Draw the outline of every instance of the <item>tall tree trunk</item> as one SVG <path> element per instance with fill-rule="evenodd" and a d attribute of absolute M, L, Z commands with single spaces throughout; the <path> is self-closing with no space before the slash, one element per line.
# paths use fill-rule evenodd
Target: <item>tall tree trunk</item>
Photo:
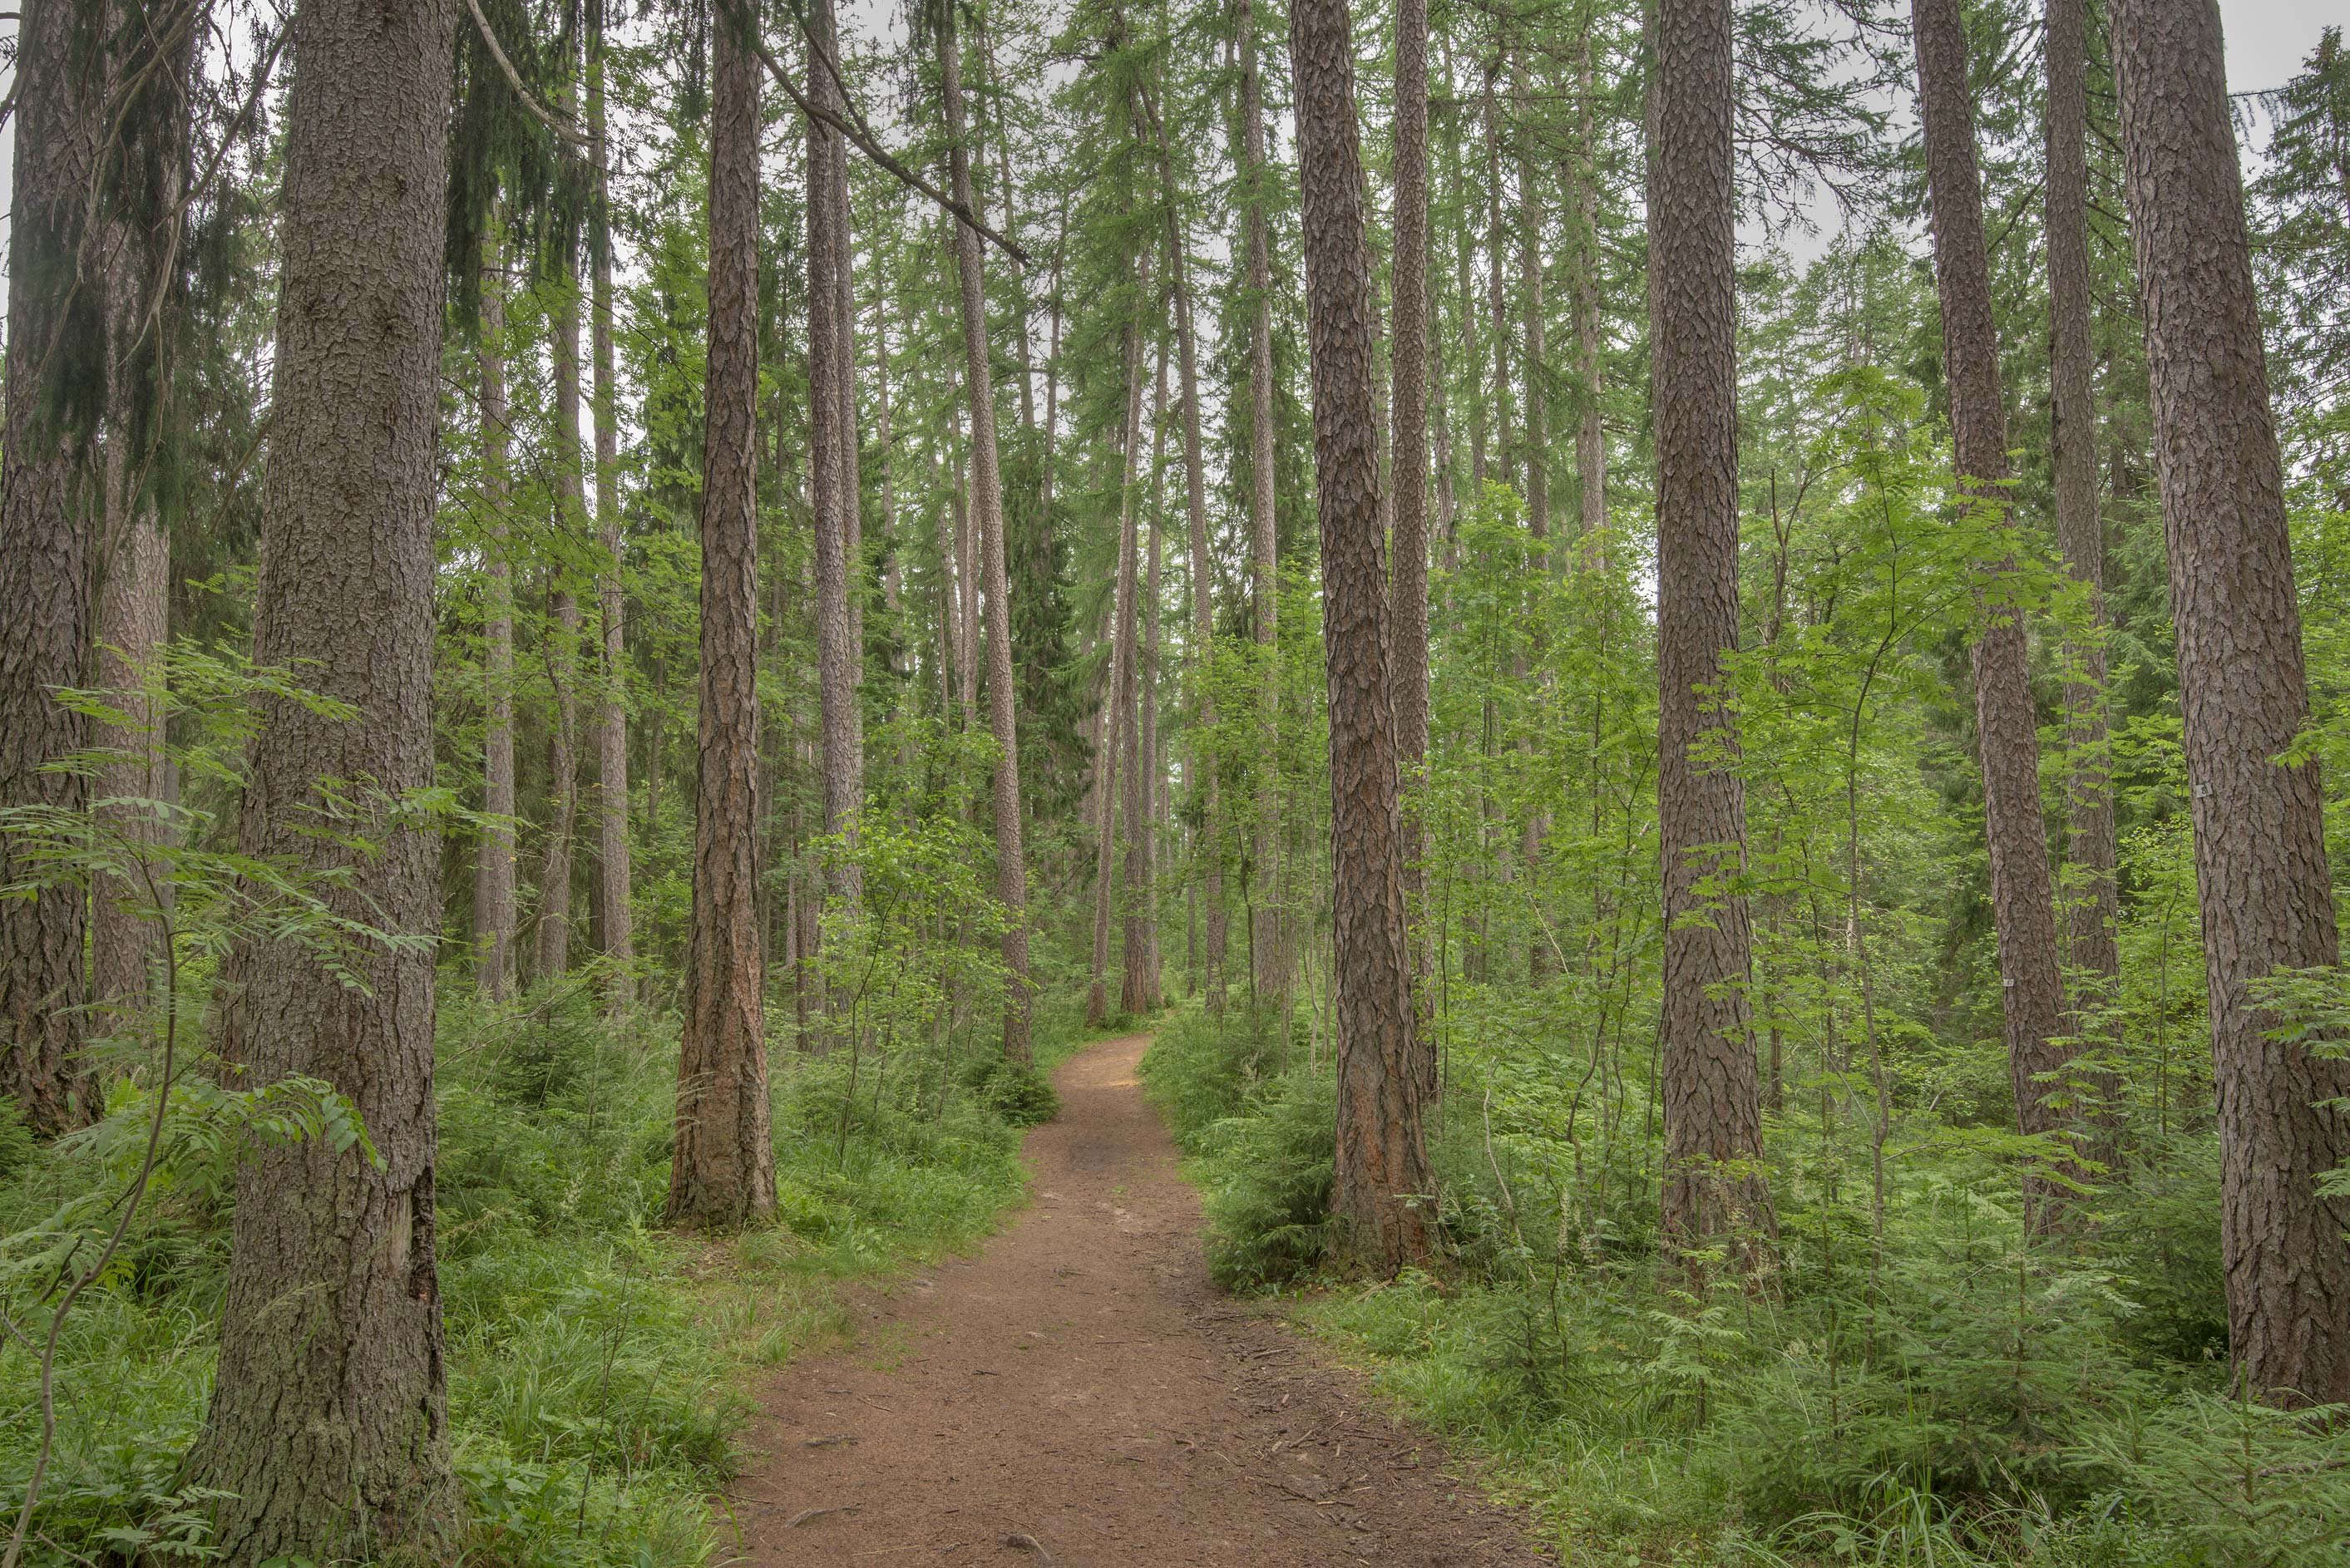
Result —
<path fill-rule="evenodd" d="M 1575 181 L 1578 222 L 1570 287 L 1570 305 L 1576 344 L 1578 390 L 1576 452 L 1579 528 L 1587 545 L 1584 555 L 1588 565 L 1604 565 L 1603 534 L 1607 525 L 1606 448 L 1601 400 L 1601 321 L 1598 299 L 1599 238 L 1597 230 L 1599 194 L 1596 133 L 1595 126 L 1595 46 L 1586 15 L 1578 67 L 1577 88 L 1578 141 Z"/>
<path fill-rule="evenodd" d="M 1259 756 L 1252 855 L 1253 891 L 1252 971 L 1258 1004 L 1278 1003 L 1287 993 L 1289 979 L 1277 875 L 1279 834 L 1279 739 L 1278 588 L 1274 363 L 1272 348 L 1270 235 L 1263 203 L 1272 198 L 1253 0 L 1237 0 L 1243 82 L 1244 242 L 1250 294 L 1251 493 L 1252 587 L 1254 604 L 1253 636 L 1263 665 L 1259 700 Z"/>
<path fill-rule="evenodd" d="M 1517 487 L 1509 317 L 1505 283 L 1507 240 L 1503 213 L 1505 196 L 1498 78 L 1502 65 L 1501 46 L 1497 36 L 1494 57 L 1485 67 L 1482 99 L 1485 145 L 1487 296 L 1486 304 L 1493 351 L 1491 392 L 1494 426 L 1492 463 L 1501 483 Z"/>
<path fill-rule="evenodd" d="M 1420 1127 L 1421 1079 L 1413 1042 L 1388 620 L 1377 452 L 1372 291 L 1354 88 L 1354 53 L 1346 0 L 1292 0 L 1291 48 L 1301 180 L 1318 509 L 1324 564 L 1326 662 L 1329 702 L 1334 943 L 1330 1006 L 1338 1092 L 1332 1208 L 1341 1261 L 1387 1274 L 1430 1255 L 1433 1238 L 1419 1196 L 1433 1189 Z"/>
<path fill-rule="evenodd" d="M 1180 386 L 1182 400 L 1187 521 L 1191 588 L 1193 722 L 1201 732 L 1211 732 L 1216 715 L 1209 677 L 1213 656 L 1212 573 L 1209 555 L 1204 464 L 1195 330 L 1187 241 L 1179 209 L 1170 138 L 1154 109 L 1151 118 L 1164 190 L 1165 234 L 1174 300 Z M 1191 766 L 1201 795 L 1200 896 L 1205 906 L 1203 967 L 1210 1011 L 1221 1014 L 1225 994 L 1224 963 L 1228 935 L 1223 892 L 1219 770 L 1206 745 L 1195 742 Z"/>
<path fill-rule="evenodd" d="M 851 328 L 845 291 L 850 264 L 845 140 L 821 119 L 808 123 L 809 367 L 819 707 L 825 831 L 853 843 L 863 794 L 861 716 L 858 699 L 861 618 L 856 612 L 861 576 Z M 833 0 L 816 0 L 810 11 L 809 98 L 820 109 L 845 113 L 837 71 L 839 55 Z M 853 859 L 844 859 L 828 871 L 827 892 L 846 912 L 854 913 L 861 901 L 861 873 Z"/>
<path fill-rule="evenodd" d="M 1155 503 L 1149 488 L 1155 485 L 1163 451 L 1164 354 L 1158 360 L 1158 388 L 1152 409 L 1153 452 L 1148 472 L 1140 470 L 1139 437 L 1128 464 L 1133 478 L 1122 505 L 1114 661 L 1119 675 L 1116 690 L 1116 727 L 1118 737 L 1123 855 L 1118 873 L 1118 901 L 1121 929 L 1121 1011 L 1132 1016 L 1149 1011 L 1149 880 L 1148 798 L 1148 747 L 1142 732 L 1139 696 L 1143 680 L 1140 655 L 1142 513 Z M 1158 304 L 1147 292 L 1139 292 L 1138 300 Z"/>
<path fill-rule="evenodd" d="M 127 726 L 99 723 L 94 740 L 109 754 L 96 781 L 101 797 L 164 802 L 176 794 L 160 711 L 147 701 L 147 681 L 169 633 L 171 538 L 152 486 L 169 367 L 161 340 L 178 261 L 179 208 L 185 187 L 193 18 L 183 14 L 174 18 L 135 17 L 143 26 L 117 27 L 119 57 L 110 67 L 125 99 L 117 110 L 122 130 L 110 155 L 113 211 L 104 224 L 107 309 L 110 325 L 105 467 L 105 566 L 99 606 L 99 683 L 130 721 Z M 144 878 L 100 878 L 91 893 L 90 960 L 95 999 L 139 1009 L 147 1003 L 161 928 L 149 912 L 157 897 L 169 908 L 168 881 L 151 890 Z M 161 845 L 172 836 L 166 816 L 148 806 L 108 807 L 113 831 L 140 846 Z"/>
<path fill-rule="evenodd" d="M 1139 464 L 1142 398 L 1141 302 L 1148 293 L 1148 257 L 1138 263 L 1137 303 L 1126 333 L 1127 391 L 1120 527 L 1110 627 L 1110 663 L 1100 715 L 1096 775 L 1098 814 L 1091 980 L 1087 1012 L 1088 1025 L 1098 1026 L 1107 1016 L 1107 979 L 1113 894 L 1115 825 L 1118 815 L 1120 751 L 1126 741 L 1126 690 L 1131 680 L 1129 641 L 1125 630 L 1133 613 L 1131 587 Z"/>
<path fill-rule="evenodd" d="M 492 1002 L 506 1001 L 514 985 L 516 940 L 515 763 L 514 743 L 514 602 L 507 514 L 511 499 L 509 468 L 510 431 L 504 355 L 505 306 L 503 263 L 494 250 L 483 282 L 478 362 L 484 502 L 491 514 L 484 663 L 484 813 L 494 819 L 477 846 L 474 894 L 477 978 L 481 990 Z"/>
<path fill-rule="evenodd" d="M 951 502 L 954 529 L 955 580 L 958 603 L 956 660 L 963 729 L 968 732 L 977 729 L 979 648 L 982 637 L 972 509 L 969 488 L 969 459 L 962 435 L 962 420 L 959 412 L 953 420 L 957 442 Z"/>
<path fill-rule="evenodd" d="M 274 433 L 265 487 L 254 656 L 355 710 L 348 722 L 280 697 L 262 700 L 239 831 L 242 852 L 298 867 L 338 915 L 407 940 L 323 953 L 298 941 L 259 940 L 233 961 L 239 978 L 218 1042 L 247 1089 L 308 1076 L 346 1096 L 377 1157 L 322 1138 L 248 1144 L 240 1159 L 214 1389 L 192 1476 L 215 1492 L 213 1546 L 235 1568 L 296 1554 L 322 1560 L 409 1551 L 427 1561 L 453 1555 L 463 1498 L 451 1464 L 435 1242 L 434 963 L 438 846 L 424 829 L 391 820 L 390 801 L 432 784 L 435 461 L 443 327 L 444 201 L 455 11 L 452 0 L 424 0 L 388 10 L 371 0 L 302 0 L 284 158 Z"/>
<path fill-rule="evenodd" d="M 2036 719 L 2030 686 L 2025 633 L 2018 613 L 1984 595 L 1973 655 L 1977 722 L 2006 1037 L 2019 1127 L 2028 1135 L 2066 1136 L 2073 1122 L 2061 1076 L 2069 1052 L 2062 1044 L 2064 992 L 2038 776 Z M 1966 506 L 2003 509 L 2007 468 L 2005 426 L 1960 0 L 1913 0 L 1926 163 L 1957 470 Z M 2054 1224 L 2064 1188 L 2035 1176 L 2025 1182 L 2034 1226 Z M 1981 565 L 1989 582 L 2013 575 L 2012 556 Z"/>
<path fill-rule="evenodd" d="M 1006 915 L 1001 950 L 1007 973 L 1001 1046 L 1008 1060 L 1031 1061 L 1026 889 L 1008 575 L 1005 563 L 1003 514 L 980 235 L 959 222 L 954 230 L 972 432 L 973 493 L 988 611 L 986 620 L 990 722 L 999 753 L 993 772 L 993 815 L 998 862 L 997 893 Z M 965 131 L 954 10 L 944 6 L 937 37 L 948 127 L 952 195 L 967 208 L 975 210 Z"/>
<path fill-rule="evenodd" d="M 1002 105 L 1010 89 L 998 71 L 992 36 L 983 12 L 976 14 L 980 46 L 988 82 L 998 93 L 994 136 L 998 165 L 998 193 L 1001 201 L 1003 234 L 1014 237 L 1017 223 L 1010 133 Z M 1020 370 L 1018 395 L 1023 429 L 1033 441 L 1038 431 L 1034 389 L 1035 369 L 1029 333 L 1031 304 L 1028 293 L 1025 265 L 1016 259 L 1011 262 L 1015 353 Z"/>
<path fill-rule="evenodd" d="M 629 834 L 628 696 L 621 511 L 618 493 L 618 409 L 615 364 L 613 275 L 608 237 L 592 255 L 592 338 L 596 511 L 605 563 L 599 571 L 600 678 L 598 722 L 598 903 L 605 955 L 619 968 L 609 994 L 616 1006 L 633 1000 L 634 983 L 626 971 L 634 960 L 631 851 Z M 588 129 L 595 143 L 597 202 L 599 210 L 609 210 L 604 42 L 598 37 L 588 61 Z"/>
<path fill-rule="evenodd" d="M 2103 525 L 2097 498 L 2087 215 L 2087 0 L 2051 0 L 2047 7 L 2046 245 L 2050 294 L 2054 465 L 2059 543 L 2069 572 L 2088 587 L 2092 632 L 2066 651 L 2074 677 L 2066 682 L 2067 740 L 2066 961 L 2074 975 L 2076 1015 L 2069 1032 L 2084 1038 L 2104 1026 L 2093 1011 L 2114 1001 L 2118 976 L 2116 821 L 2112 803 L 2106 699 Z M 2119 1160 L 2119 1075 L 2106 1069 L 2092 1075 L 2091 1157 L 2110 1170 Z"/>
<path fill-rule="evenodd" d="M 1751 975 L 1749 918 L 1744 895 L 1719 889 L 1743 868 L 1744 805 L 1741 777 L 1718 753 L 1735 747 L 1735 715 L 1721 696 L 1724 656 L 1738 648 L 1738 507 L 1735 316 L 1732 20 L 1730 0 L 1662 0 L 1653 14 L 1655 72 L 1648 111 L 1652 380 L 1658 464 L 1660 856 L 1663 867 L 1664 952 L 1659 1067 L 1666 1140 L 1661 1221 L 1669 1242 L 1687 1255 L 1728 1240 L 1742 1269 L 1754 1263 L 1773 1227 L 1770 1198 L 1762 1175 L 1759 1092 L 1747 987 Z"/>
<path fill-rule="evenodd" d="M 27 0 L 18 22 L 5 397 L 5 466 L 0 468 L 0 808 L 80 809 L 88 794 L 82 774 L 48 766 L 89 744 L 89 722 L 55 701 L 58 688 L 88 686 L 96 617 L 95 567 L 103 499 L 91 441 L 106 378 L 103 291 L 82 273 L 106 88 L 88 60 L 99 49 L 98 6 L 60 0 Z M 45 1137 L 81 1124 L 91 1114 L 79 1058 L 84 1026 L 86 901 L 80 888 L 60 882 L 0 903 L 0 1090 L 15 1100 L 32 1131 Z M 32 877 L 8 855 L 9 839 L 0 836 L 0 884 Z"/>
<path fill-rule="evenodd" d="M 1470 463 L 1470 505 L 1482 504 L 1487 472 L 1487 385 L 1474 279 L 1474 225 L 1471 218 L 1471 187 L 1461 143 L 1466 99 L 1454 72 L 1454 65 L 1448 36 L 1445 50 L 1446 81 L 1452 107 L 1446 124 L 1447 171 L 1455 203 L 1455 289 L 1458 298 L 1459 327 L 1464 349 L 1464 383 L 1468 395 Z"/>
<path fill-rule="evenodd" d="M 666 1213 L 673 1224 L 726 1226 L 758 1220 L 773 1213 L 776 1199 L 764 1023 L 764 954 L 758 903 L 759 711 L 756 690 L 759 64 L 734 16 L 720 13 L 712 29 L 710 199 L 709 336 L 702 517 L 701 678 L 692 913 L 686 964 L 674 1147 Z"/>
<path fill-rule="evenodd" d="M 1393 146 L 1393 217 L 1390 461 L 1393 476 L 1391 608 L 1393 697 L 1399 774 L 1407 917 L 1412 928 L 1426 930 L 1430 918 L 1425 830 L 1420 809 L 1430 732 L 1428 560 L 1428 401 L 1430 390 L 1429 272 L 1428 16 L 1426 0 L 1399 0 L 1397 21 Z M 1425 942 L 1415 942 L 1412 1041 L 1421 1094 L 1432 1102 L 1439 1089 Z"/>
<path fill-rule="evenodd" d="M 2222 1159 L 2221 1233 L 2232 1355 L 2248 1386 L 2297 1402 L 2350 1401 L 2350 1199 L 2320 1194 L 2320 1179 L 2350 1161 L 2350 1063 L 2264 1036 L 2282 1021 L 2257 1003 L 2251 983 L 2278 971 L 2335 965 L 2340 956 L 2316 760 L 2283 763 L 2310 722 L 2298 606 L 2226 83 L 2220 14 L 2211 0 L 2116 0 L 2112 23 L 2128 201 L 2145 321 L 2157 465 L 2167 537 L 2212 1027 Z"/>
<path fill-rule="evenodd" d="M 1138 921 L 1140 960 L 1139 982 L 1128 977 L 1144 1011 L 1158 1009 L 1163 1001 L 1159 953 L 1158 870 L 1161 836 L 1158 826 L 1164 774 L 1159 755 L 1157 696 L 1159 675 L 1159 628 L 1164 502 L 1164 449 L 1167 429 L 1167 360 L 1163 346 L 1158 353 L 1147 562 L 1139 578 L 1137 676 L 1135 770 L 1128 796 L 1129 807 L 1139 804 L 1140 816 L 1130 821 L 1128 876 L 1130 917 Z"/>
<path fill-rule="evenodd" d="M 1534 100 L 1523 46 L 1512 55 L 1513 84 L 1517 120 L 1529 133 L 1521 137 L 1515 152 L 1518 183 L 1518 256 L 1524 354 L 1524 481 L 1528 531 L 1536 543 L 1534 558 L 1546 562 L 1550 531 L 1546 372 L 1546 313 L 1543 270 L 1543 207 L 1530 139 Z"/>
<path fill-rule="evenodd" d="M 546 659 L 555 701 L 549 737 L 549 797 L 536 932 L 536 977 L 543 981 L 555 980 L 567 971 L 571 929 L 572 877 L 577 816 L 581 614 L 564 564 L 559 562 L 551 569 Z M 585 530 L 581 477 L 580 350 L 576 263 L 570 263 L 554 322 L 553 361 L 556 410 L 556 449 L 552 486 L 557 532 L 567 538 Z"/>

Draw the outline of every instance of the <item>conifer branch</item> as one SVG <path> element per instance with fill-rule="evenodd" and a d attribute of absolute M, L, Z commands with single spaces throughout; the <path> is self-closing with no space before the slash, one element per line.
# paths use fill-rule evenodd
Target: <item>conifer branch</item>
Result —
<path fill-rule="evenodd" d="M 488 50 L 515 96 L 529 114 L 563 141 L 575 148 L 587 148 L 593 145 L 593 140 L 538 101 L 524 82 L 518 71 L 500 44 L 478 0 L 466 0 L 467 7 Z"/>

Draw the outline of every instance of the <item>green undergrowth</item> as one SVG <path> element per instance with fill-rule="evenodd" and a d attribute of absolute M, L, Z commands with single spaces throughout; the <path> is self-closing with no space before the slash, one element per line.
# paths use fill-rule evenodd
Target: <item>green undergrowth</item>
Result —
<path fill-rule="evenodd" d="M 1873 1243 L 1867 1144 L 1794 1107 L 1772 1127 L 1779 1263 L 1761 1291 L 1727 1281 L 1693 1293 L 1655 1250 L 1655 1149 L 1635 1095 L 1609 1147 L 1560 1112 L 1523 1054 L 1489 1058 L 1456 1047 L 1448 1095 L 1429 1136 L 1447 1250 L 1432 1269 L 1368 1286 L 1320 1278 L 1334 1108 L 1326 1056 L 1235 1013 L 1222 1027 L 1193 1013 L 1163 1028 L 1142 1070 L 1206 1199 L 1211 1267 L 1227 1289 L 1295 1293 L 1298 1315 L 1401 1408 L 1452 1441 L 1570 1563 L 2091 1568 L 2339 1568 L 2350 1560 L 2350 1435 L 2337 1411 L 2290 1414 L 2230 1397 L 2218 1267 L 2216 1149 L 2204 1138 L 2095 1195 L 2093 1228 L 2054 1245 L 2024 1236 L 2011 1168 L 1907 1122 L 1895 1130 L 1882 1250 Z"/>
<path fill-rule="evenodd" d="M 489 1009 L 455 981 L 443 986 L 440 1046 L 439 1251 L 455 1458 L 473 1519 L 464 1563 L 519 1567 L 689 1565 L 730 1560 L 737 1544 L 730 1518 L 709 1501 L 736 1473 L 753 1373 L 837 1339 L 850 1324 L 843 1282 L 879 1277 L 974 1243 L 1024 1197 L 1020 1128 L 1053 1114 L 1043 1075 L 1077 1044 L 1045 1020 L 1037 1074 L 1013 1074 L 993 1064 L 991 1030 L 920 1050 L 800 1056 L 781 1024 L 771 1049 L 780 1223 L 733 1237 L 697 1238 L 663 1230 L 676 1057 L 676 1019 L 656 1011 L 607 1023 L 588 989 L 577 985 Z M 119 1263 L 69 1315 L 57 1359 L 58 1437 L 26 1562 L 46 1564 L 203 1562 L 206 1505 L 179 1473 L 209 1393 L 229 1248 L 228 1161 L 180 1173 L 141 1212 Z M 95 1134 L 42 1151 L 0 1116 L 0 1226 L 15 1231 L 100 1177 Z M 12 1524 L 38 1440 L 36 1362 L 20 1344 L 0 1351 L 0 1500 Z M 117 1118 L 135 1123 L 144 1100 L 126 1090 Z"/>

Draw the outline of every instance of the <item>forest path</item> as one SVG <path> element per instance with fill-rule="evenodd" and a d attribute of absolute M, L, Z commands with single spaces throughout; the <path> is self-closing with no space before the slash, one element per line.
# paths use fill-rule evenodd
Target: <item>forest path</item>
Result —
<path fill-rule="evenodd" d="M 976 1256 L 947 1262 L 869 1305 L 852 1347 L 789 1366 L 769 1389 L 750 1438 L 757 1459 L 733 1491 L 745 1562 L 769 1568 L 861 1564 L 1034 1563 L 1058 1568 L 1231 1563 L 1296 1568 L 1373 1563 L 1415 1568 L 1530 1568 L 1545 1561 L 1526 1545 L 1522 1523 L 1447 1474 L 1441 1447 L 1367 1405 L 1353 1376 L 1323 1366 L 1294 1329 L 1212 1289 L 1201 1257 L 1200 1204 L 1136 1078 L 1148 1035 L 1097 1044 L 1072 1059 L 1055 1075 L 1063 1112 L 1027 1137 L 1034 1203 Z"/>

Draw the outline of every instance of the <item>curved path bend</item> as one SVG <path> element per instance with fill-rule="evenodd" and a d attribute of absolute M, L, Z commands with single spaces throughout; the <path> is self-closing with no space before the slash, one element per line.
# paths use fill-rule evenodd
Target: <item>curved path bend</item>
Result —
<path fill-rule="evenodd" d="M 733 1494 L 744 1562 L 764 1568 L 847 1568 L 851 1565 L 1034 1563 L 1056 1568 L 1223 1564 L 1295 1568 L 1375 1563 L 1400 1568 L 1535 1568 L 1523 1525 L 1449 1469 L 1442 1448 L 1371 1405 L 1353 1375 L 1324 1365 L 1294 1329 L 1212 1289 L 1202 1262 L 1200 1202 L 1136 1079 L 1147 1035 L 1091 1046 L 1056 1074 L 1063 1113 L 1027 1138 L 1033 1203 L 975 1256 L 946 1262 L 867 1305 L 854 1345 L 790 1366 L 769 1388 L 750 1440 L 757 1458 Z"/>

